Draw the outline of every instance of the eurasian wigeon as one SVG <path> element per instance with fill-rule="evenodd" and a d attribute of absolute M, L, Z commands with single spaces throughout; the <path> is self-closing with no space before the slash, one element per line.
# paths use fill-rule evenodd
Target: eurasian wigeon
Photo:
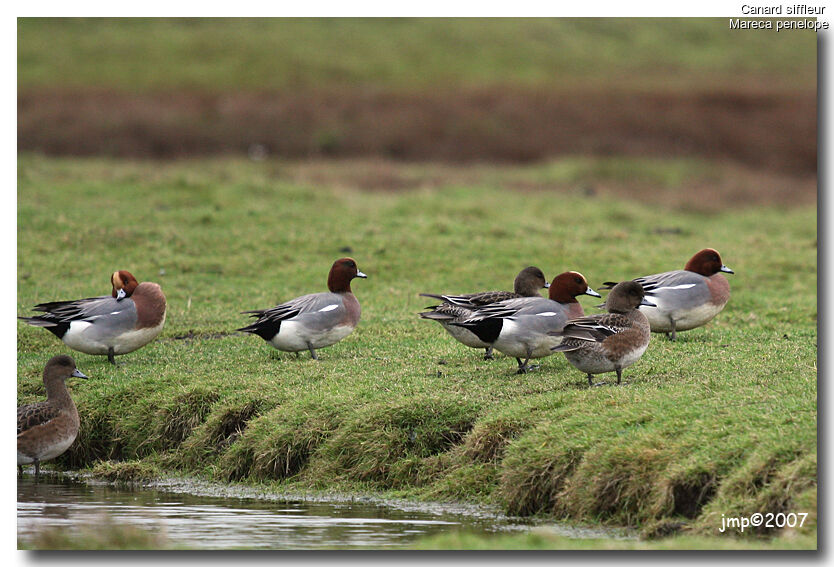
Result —
<path fill-rule="evenodd" d="M 657 307 L 642 309 L 649 321 L 652 332 L 664 332 L 674 342 L 677 332 L 693 329 L 706 324 L 723 310 L 730 297 L 729 281 L 719 272 L 734 274 L 733 270 L 724 265 L 718 251 L 708 248 L 697 252 L 688 262 L 683 270 L 678 270 L 640 277 L 633 279 L 643 286 L 646 295 Z M 617 282 L 605 282 L 605 286 L 612 286 Z"/>
<path fill-rule="evenodd" d="M 654 305 L 645 299 L 642 286 L 633 280 L 616 284 L 607 297 L 605 305 L 609 313 L 588 316 L 570 320 L 561 331 L 557 331 L 550 334 L 562 338 L 562 343 L 551 348 L 556 352 L 563 352 L 570 363 L 583 372 L 587 373 L 589 385 L 593 385 L 593 375 L 613 371 L 617 372 L 617 384 L 621 383 L 622 370 L 639 360 L 649 344 L 650 332 L 648 320 L 638 307 Z"/>
<path fill-rule="evenodd" d="M 539 290 L 551 286 L 540 269 L 534 266 L 530 266 L 521 270 L 514 280 L 514 291 L 492 291 L 459 295 L 442 295 L 423 293 L 419 295 L 442 300 L 441 304 L 427 308 L 429 311 L 419 313 L 420 317 L 439 322 L 444 329 L 454 338 L 468 347 L 485 349 L 484 360 L 490 360 L 494 358 L 492 354 L 493 347 L 479 339 L 474 333 L 463 327 L 452 325 L 453 321 L 462 321 L 471 316 L 474 308 L 505 300 L 523 297 L 540 297 Z"/>
<path fill-rule="evenodd" d="M 335 261 L 330 270 L 327 282 L 329 293 L 325 292 L 305 295 L 266 310 L 243 311 L 258 319 L 253 323 L 237 330 L 258 335 L 278 350 L 289 352 L 309 351 L 313 359 L 318 359 L 315 349 L 330 346 L 350 335 L 360 320 L 361 310 L 358 300 L 352 293 L 350 284 L 353 277 L 367 278 L 366 274 L 358 270 L 355 260 L 351 258 L 342 258 Z"/>
<path fill-rule="evenodd" d="M 46 401 L 20 406 L 17 410 L 17 460 L 19 476 L 22 476 L 22 465 L 34 463 L 36 479 L 39 475 L 40 463 L 54 458 L 62 454 L 71 446 L 77 435 L 80 423 L 77 409 L 66 386 L 66 380 L 71 377 L 88 378 L 77 369 L 73 359 L 66 355 L 58 355 L 48 361 L 43 372 L 43 379 L 47 397 Z"/>
<path fill-rule="evenodd" d="M 73 350 L 94 355 L 107 355 L 109 361 L 115 365 L 115 356 L 130 353 L 146 345 L 159 335 L 163 328 L 166 315 L 166 299 L 159 285 L 151 282 L 139 283 L 129 271 L 119 270 L 111 276 L 112 292 L 110 297 L 106 296 L 67 301 L 50 302 L 37 305 L 32 309 L 45 314 L 31 317 L 18 317 L 31 325 L 45 328 L 54 334 Z"/>
<path fill-rule="evenodd" d="M 505 300 L 475 309 L 470 317 L 450 324 L 468 328 L 483 341 L 503 353 L 516 358 L 518 365 L 517 373 L 524 373 L 531 369 L 528 365 L 531 359 L 552 355 L 551 347 L 560 341 L 547 333 L 562 329 L 568 319 L 583 315 L 583 309 L 575 297 L 583 294 L 600 297 L 588 284 L 584 276 L 578 272 L 570 271 L 555 276 L 549 288 L 549 299 L 538 297 L 528 297 Z"/>

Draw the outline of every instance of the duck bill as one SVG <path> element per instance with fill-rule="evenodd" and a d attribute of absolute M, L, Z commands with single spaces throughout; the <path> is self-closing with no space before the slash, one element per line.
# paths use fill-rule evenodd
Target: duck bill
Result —
<path fill-rule="evenodd" d="M 548 288 L 551 286 L 550 282 L 546 281 L 545 282 L 543 288 L 547 289 Z"/>
<path fill-rule="evenodd" d="M 643 306 L 657 307 L 657 305 L 648 300 L 644 297 L 643 298 L 641 301 L 640 305 Z"/>
<path fill-rule="evenodd" d="M 78 369 L 74 369 L 74 370 L 71 375 L 71 376 L 84 379 L 88 379 L 88 377 L 80 371 Z"/>
<path fill-rule="evenodd" d="M 584 293 L 587 295 L 599 298 L 601 298 L 601 295 L 597 292 L 592 289 L 593 288 L 588 287 L 586 291 Z"/>
<path fill-rule="evenodd" d="M 367 278 L 368 276 L 364 273 L 360 271 L 357 271 L 356 277 L 363 278 Z"/>
<path fill-rule="evenodd" d="M 120 301 L 127 297 L 127 295 L 124 289 L 122 288 L 117 291 L 116 301 Z"/>
<path fill-rule="evenodd" d="M 719 271 L 731 274 L 734 274 L 734 271 L 725 265 L 722 265 L 719 270 Z"/>

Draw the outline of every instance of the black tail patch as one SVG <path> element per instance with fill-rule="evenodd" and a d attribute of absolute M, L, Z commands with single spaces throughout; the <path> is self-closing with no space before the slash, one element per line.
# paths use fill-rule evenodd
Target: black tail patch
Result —
<path fill-rule="evenodd" d="M 487 318 L 481 320 L 463 323 L 458 323 L 452 322 L 451 324 L 463 327 L 469 330 L 479 338 L 483 343 L 491 344 L 495 342 L 500 334 L 503 326 L 503 319 L 499 318 Z"/>
<path fill-rule="evenodd" d="M 56 322 L 56 321 L 46 317 L 18 317 L 18 318 L 33 326 L 42 327 L 48 330 L 61 340 L 68 330 L 70 326 L 70 322 Z"/>
<path fill-rule="evenodd" d="M 277 321 L 264 318 L 259 320 L 252 324 L 243 328 L 236 329 L 236 331 L 245 332 L 258 335 L 266 341 L 271 341 L 279 332 L 281 324 L 280 320 Z"/>

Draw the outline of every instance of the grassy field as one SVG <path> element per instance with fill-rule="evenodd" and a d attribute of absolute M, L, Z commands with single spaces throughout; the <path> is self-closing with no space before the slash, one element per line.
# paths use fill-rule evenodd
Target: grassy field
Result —
<path fill-rule="evenodd" d="M 794 207 L 765 199 L 740 206 L 727 191 L 700 208 L 682 196 L 708 184 L 749 189 L 753 174 L 699 161 L 564 160 L 517 168 L 463 168 L 389 164 L 223 160 L 164 162 L 56 159 L 25 155 L 18 162 L 17 311 L 23 316 L 34 303 L 109 293 L 109 274 L 127 268 L 140 279 L 160 282 L 168 298 L 168 318 L 161 338 L 110 366 L 105 358 L 72 353 L 89 380 L 71 385 L 83 420 L 78 440 L 57 466 L 106 468 L 128 474 L 167 471 L 266 484 L 274 488 L 362 490 L 415 498 L 497 503 L 509 513 L 635 527 L 648 537 L 678 532 L 716 536 L 723 514 L 808 512 L 803 530 L 745 532 L 751 546 L 772 535 L 808 548 L 816 544 L 817 390 L 816 209 L 812 199 L 798 198 Z M 545 358 L 539 371 L 518 377 L 510 357 L 488 362 L 415 314 L 428 303 L 418 292 L 462 292 L 509 287 L 518 269 L 534 263 L 550 278 L 568 268 L 583 272 L 595 288 L 603 281 L 682 267 L 695 250 L 714 246 L 737 274 L 729 277 L 733 295 L 726 309 L 707 327 L 683 333 L 675 345 L 655 335 L 643 359 L 625 372 L 625 386 L 587 389 L 585 377 L 559 356 Z M 232 332 L 247 321 L 238 311 L 266 307 L 304 293 L 322 290 L 333 259 L 351 254 L 369 278 L 353 283 L 364 317 L 353 335 L 320 353 L 319 362 L 275 351 L 258 338 Z M 18 323 L 18 404 L 42 397 L 41 370 L 49 356 L 70 351 L 46 331 Z M 365 190 L 351 179 L 379 179 L 380 171 L 412 183 L 398 191 Z M 595 312 L 593 298 L 584 298 L 585 311 Z"/>
<path fill-rule="evenodd" d="M 658 550 L 672 551 L 695 550 L 806 550 L 816 548 L 816 536 L 805 535 L 776 538 L 766 541 L 745 541 L 736 539 L 705 536 L 683 536 L 654 540 L 571 538 L 551 533 L 546 530 L 534 530 L 525 534 L 502 534 L 487 538 L 465 533 L 452 533 L 445 535 L 421 539 L 411 548 L 422 550 L 566 550 L 570 551 L 605 550 L 637 551 Z"/>
<path fill-rule="evenodd" d="M 816 88 L 815 34 L 766 32 L 742 33 L 728 31 L 728 19 L 600 19 L 596 18 L 468 19 L 439 18 L 367 19 L 60 19 L 24 18 L 18 19 L 18 84 L 21 91 L 48 88 L 103 88 L 138 92 L 181 90 L 216 91 L 329 88 L 361 85 L 410 90 L 445 85 L 450 88 L 503 85 L 561 88 L 618 86 L 638 90 L 689 90 L 695 85 L 733 86 L 752 81 L 765 88 Z"/>

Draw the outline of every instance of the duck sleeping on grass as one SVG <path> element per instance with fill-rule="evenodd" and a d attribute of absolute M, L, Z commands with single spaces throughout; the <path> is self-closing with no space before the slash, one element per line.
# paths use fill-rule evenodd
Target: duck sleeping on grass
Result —
<path fill-rule="evenodd" d="M 131 273 L 125 270 L 118 270 L 111 275 L 112 295 L 75 300 L 50 302 L 38 304 L 32 309 L 44 314 L 30 317 L 18 317 L 28 324 L 45 328 L 74 350 L 91 355 L 106 355 L 112 364 L 116 364 L 114 356 L 130 353 L 144 346 L 156 338 L 163 329 L 166 313 L 166 299 L 158 284 L 150 282 L 139 283 Z"/>

